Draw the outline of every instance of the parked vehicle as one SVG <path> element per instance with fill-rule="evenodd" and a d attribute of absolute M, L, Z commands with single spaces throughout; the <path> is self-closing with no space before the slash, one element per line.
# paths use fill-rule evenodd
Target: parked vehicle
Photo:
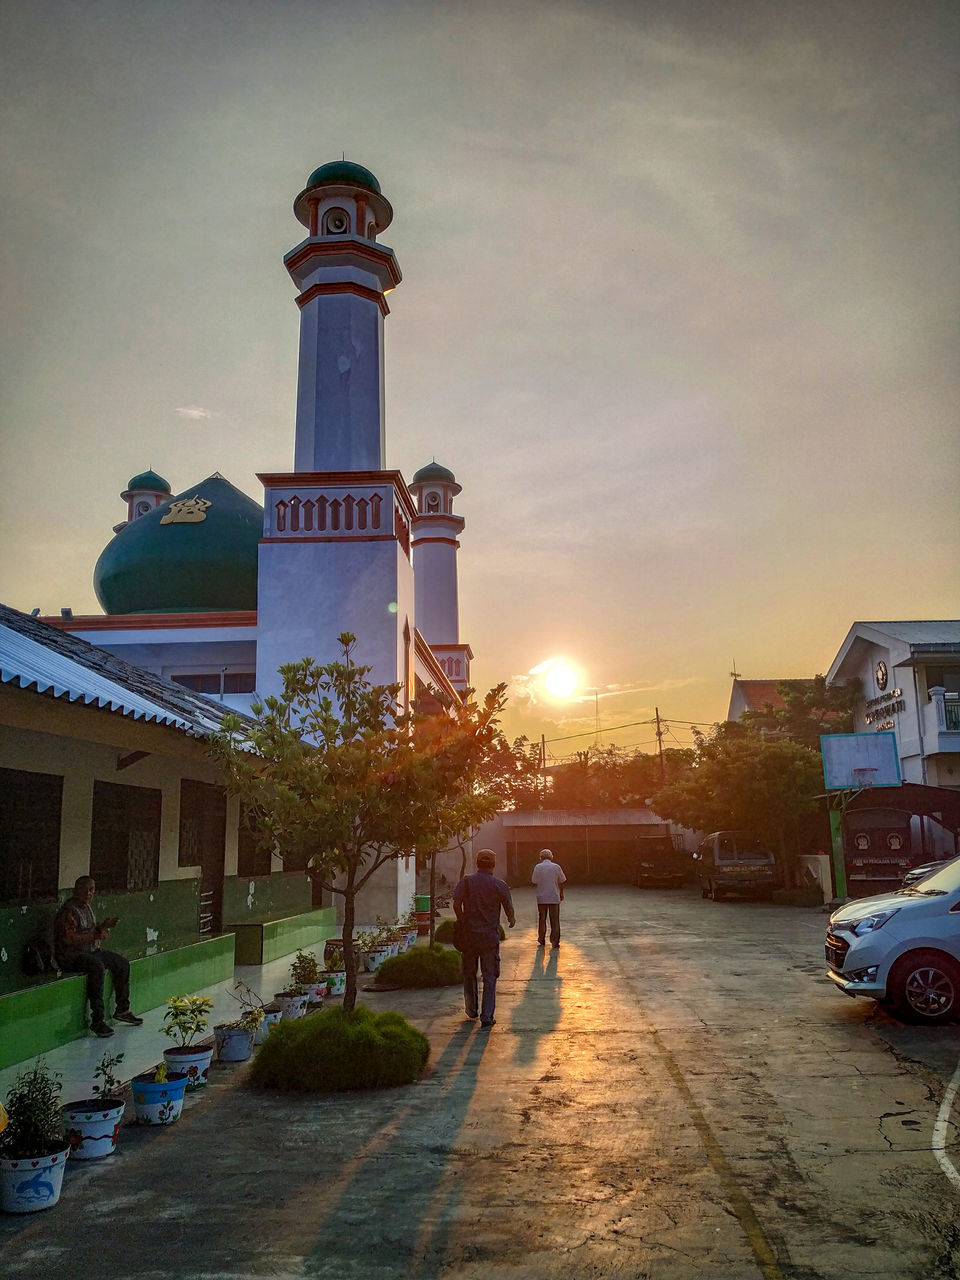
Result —
<path fill-rule="evenodd" d="M 702 897 L 718 900 L 732 894 L 769 894 L 779 885 L 780 879 L 774 854 L 760 841 L 745 831 L 719 831 L 711 834 L 703 840 L 694 856 Z"/>
<path fill-rule="evenodd" d="M 909 869 L 903 876 L 900 883 L 900 887 L 911 887 L 927 876 L 942 869 L 956 859 L 950 858 L 925 863 Z"/>
<path fill-rule="evenodd" d="M 691 855 L 685 851 L 676 849 L 669 839 L 653 839 L 640 841 L 640 847 L 635 864 L 634 875 L 634 883 L 639 887 L 662 887 L 679 888 L 683 886 L 688 872 Z"/>
<path fill-rule="evenodd" d="M 904 1020 L 929 1024 L 943 1023 L 960 1015 L 960 859 L 952 859 L 947 865 L 910 887 L 874 897 L 849 902 L 830 915 L 826 941 L 827 976 L 849 997 L 866 996 L 879 1001 Z"/>

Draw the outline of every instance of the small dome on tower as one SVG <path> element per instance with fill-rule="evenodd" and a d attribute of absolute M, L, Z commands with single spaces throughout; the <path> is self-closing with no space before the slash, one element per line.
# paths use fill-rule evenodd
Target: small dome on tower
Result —
<path fill-rule="evenodd" d="M 438 464 L 435 460 L 416 471 L 410 484 L 422 484 L 433 482 L 456 484 L 455 476 L 450 470 Z"/>
<path fill-rule="evenodd" d="M 168 481 L 152 470 L 148 470 L 131 478 L 126 488 L 126 492 L 132 493 L 136 492 L 171 493 L 172 491 Z"/>
<path fill-rule="evenodd" d="M 380 184 L 372 172 L 360 165 L 344 160 L 330 162 L 319 167 L 309 177 L 306 184 L 307 189 L 320 185 L 342 183 L 347 183 L 365 188 L 377 194 L 382 194 Z"/>

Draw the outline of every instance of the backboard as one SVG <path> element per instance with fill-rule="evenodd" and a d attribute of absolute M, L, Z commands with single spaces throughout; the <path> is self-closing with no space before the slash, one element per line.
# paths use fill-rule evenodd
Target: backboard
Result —
<path fill-rule="evenodd" d="M 892 732 L 822 735 L 820 741 L 826 790 L 859 789 L 871 786 L 899 786 L 902 782 L 896 735 Z"/>

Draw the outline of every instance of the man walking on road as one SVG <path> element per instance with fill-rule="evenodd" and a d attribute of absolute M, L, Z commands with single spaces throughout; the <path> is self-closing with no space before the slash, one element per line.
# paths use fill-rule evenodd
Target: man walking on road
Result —
<path fill-rule="evenodd" d="M 492 850 L 483 849 L 476 854 L 477 873 L 461 878 L 454 891 L 453 906 L 457 919 L 464 927 L 465 938 L 461 953 L 465 1008 L 467 1017 L 473 1019 L 480 1015 L 482 1027 L 491 1027 L 495 1022 L 496 983 L 500 973 L 499 932 L 500 910 L 504 909 L 510 928 L 515 926 L 515 914 L 510 890 L 505 882 L 493 875 L 497 855 Z M 483 980 L 482 1007 L 478 1000 L 478 963 Z"/>
<path fill-rule="evenodd" d="M 538 922 L 538 946 L 545 946 L 546 924 L 549 914 L 551 946 L 558 949 L 560 941 L 560 904 L 564 897 L 562 885 L 567 881 L 561 866 L 552 860 L 552 852 L 548 849 L 542 849 L 539 855 L 539 862 L 534 866 L 531 879 L 537 890 Z"/>

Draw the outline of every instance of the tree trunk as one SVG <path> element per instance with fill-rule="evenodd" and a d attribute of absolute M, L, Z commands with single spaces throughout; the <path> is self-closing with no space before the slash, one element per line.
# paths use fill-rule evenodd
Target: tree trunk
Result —
<path fill-rule="evenodd" d="M 429 866 L 430 866 L 429 889 L 429 904 L 430 910 L 429 933 L 429 945 L 433 946 L 435 942 L 435 910 L 436 874 L 436 851 L 430 855 Z"/>
<path fill-rule="evenodd" d="M 355 1008 L 357 994 L 357 975 L 356 956 L 353 944 L 353 933 L 355 921 L 355 903 L 356 893 L 353 870 L 351 868 L 344 889 L 344 916 L 342 934 L 346 980 L 343 1009 L 349 1011 Z"/>

